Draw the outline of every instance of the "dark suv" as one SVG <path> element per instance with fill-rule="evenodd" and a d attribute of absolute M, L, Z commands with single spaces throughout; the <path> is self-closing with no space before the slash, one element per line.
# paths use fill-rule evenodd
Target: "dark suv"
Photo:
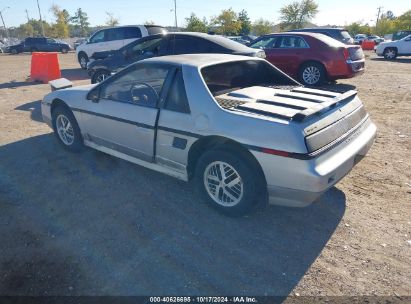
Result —
<path fill-rule="evenodd" d="M 354 40 L 346 29 L 342 28 L 305 28 L 303 29 L 298 29 L 289 31 L 292 32 L 305 32 L 318 33 L 326 35 L 339 41 L 345 44 L 354 44 Z"/>
<path fill-rule="evenodd" d="M 171 33 L 164 35 L 160 34 L 144 37 L 125 46 L 118 50 L 97 52 L 92 55 L 93 61 L 88 64 L 88 72 L 92 79 L 92 83 L 101 82 L 113 73 L 130 64 L 147 58 L 168 55 L 190 54 L 201 53 L 220 53 L 250 56 L 265 58 L 265 53 L 263 50 L 253 49 L 224 37 L 220 36 L 201 33 L 185 33 Z"/>
<path fill-rule="evenodd" d="M 39 51 L 44 52 L 58 52 L 67 53 L 71 49 L 69 44 L 65 43 L 66 42 L 56 40 L 51 38 L 41 37 L 29 37 L 19 44 L 15 45 L 9 47 L 9 52 L 13 54 L 24 52 L 35 52 Z"/>

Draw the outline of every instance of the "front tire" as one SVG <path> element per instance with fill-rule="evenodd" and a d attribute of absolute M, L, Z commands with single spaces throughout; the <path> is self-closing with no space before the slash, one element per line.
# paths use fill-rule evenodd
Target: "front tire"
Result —
<path fill-rule="evenodd" d="M 66 54 L 68 53 L 68 48 L 64 47 L 61 49 L 61 53 Z"/>
<path fill-rule="evenodd" d="M 109 77 L 110 77 L 110 72 L 106 70 L 97 70 L 92 77 L 91 82 L 92 84 L 99 83 L 103 81 Z"/>
<path fill-rule="evenodd" d="M 87 64 L 89 60 L 88 57 L 85 53 L 80 53 L 78 56 L 78 61 L 82 69 L 87 69 Z"/>
<path fill-rule="evenodd" d="M 204 153 L 197 162 L 195 180 L 199 194 L 209 205 L 226 215 L 231 216 L 239 216 L 244 215 L 250 212 L 260 199 L 261 180 L 257 175 L 256 171 L 246 158 L 237 156 L 232 152 L 224 150 L 211 150 Z"/>
<path fill-rule="evenodd" d="M 12 56 L 13 55 L 19 54 L 18 53 L 17 49 L 12 49 L 11 52 Z"/>
<path fill-rule="evenodd" d="M 309 62 L 304 64 L 303 64 L 300 69 L 299 74 L 300 81 L 305 85 L 310 86 L 316 86 L 320 85 L 324 82 L 325 78 L 325 70 L 323 66 L 319 63 L 315 62 Z"/>
<path fill-rule="evenodd" d="M 58 140 L 61 145 L 66 149 L 72 152 L 79 152 L 83 147 L 83 139 L 79 127 L 75 118 L 71 111 L 65 107 L 59 106 L 52 111 L 52 122 L 54 133 Z"/>
<path fill-rule="evenodd" d="M 392 60 L 396 58 L 397 56 L 397 50 L 394 48 L 386 48 L 383 53 L 385 59 Z"/>

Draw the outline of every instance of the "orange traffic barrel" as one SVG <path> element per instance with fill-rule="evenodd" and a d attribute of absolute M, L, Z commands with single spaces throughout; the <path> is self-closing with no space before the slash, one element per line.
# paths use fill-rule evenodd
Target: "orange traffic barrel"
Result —
<path fill-rule="evenodd" d="M 365 50 L 374 50 L 375 42 L 372 40 L 363 40 L 361 44 L 362 49 Z"/>
<path fill-rule="evenodd" d="M 30 78 L 34 81 L 40 81 L 44 83 L 48 83 L 49 81 L 61 78 L 61 72 L 59 66 L 58 53 L 54 52 L 33 52 L 31 62 L 31 73 Z"/>

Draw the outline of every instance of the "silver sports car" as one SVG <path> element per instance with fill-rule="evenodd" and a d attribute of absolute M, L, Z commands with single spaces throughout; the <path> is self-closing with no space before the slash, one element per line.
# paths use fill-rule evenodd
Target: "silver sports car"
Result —
<path fill-rule="evenodd" d="M 173 176 L 186 181 L 194 179 L 201 195 L 213 206 L 228 215 L 239 215 L 247 212 L 267 195 L 270 203 L 292 206 L 305 206 L 312 202 L 346 175 L 370 148 L 376 135 L 376 129 L 355 91 L 340 93 L 304 87 L 263 59 L 221 54 L 193 54 L 161 57 L 145 60 L 129 66 L 100 84 L 57 90 L 45 96 L 42 102 L 42 113 L 44 121 L 53 129 L 59 142 L 69 151 L 78 151 L 85 145 L 132 162 Z"/>

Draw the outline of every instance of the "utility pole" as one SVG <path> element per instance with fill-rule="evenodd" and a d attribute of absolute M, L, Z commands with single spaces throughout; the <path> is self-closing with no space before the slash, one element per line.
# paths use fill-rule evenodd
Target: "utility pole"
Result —
<path fill-rule="evenodd" d="M 30 20 L 28 13 L 28 11 L 29 10 L 25 9 L 27 20 L 28 23 Z"/>
<path fill-rule="evenodd" d="M 177 21 L 177 0 L 174 0 L 174 6 L 175 20 L 175 25 L 176 31 L 178 26 Z"/>
<path fill-rule="evenodd" d="M 9 32 L 5 24 L 4 19 L 2 14 L 2 10 L 3 11 L 10 8 L 11 7 L 6 7 L 1 10 L 0 11 L 0 17 L 2 21 L 4 29 L 5 29 L 8 39 L 9 41 L 10 39 L 10 37 Z"/>
<path fill-rule="evenodd" d="M 378 10 L 376 22 L 376 27 L 378 24 L 378 23 L 381 11 L 383 7 L 379 7 L 377 8 Z"/>
<path fill-rule="evenodd" d="M 39 12 L 40 20 L 42 31 L 43 38 L 45 36 L 44 29 L 43 21 L 42 20 L 40 7 L 39 2 L 39 0 L 37 0 L 37 3 Z"/>

